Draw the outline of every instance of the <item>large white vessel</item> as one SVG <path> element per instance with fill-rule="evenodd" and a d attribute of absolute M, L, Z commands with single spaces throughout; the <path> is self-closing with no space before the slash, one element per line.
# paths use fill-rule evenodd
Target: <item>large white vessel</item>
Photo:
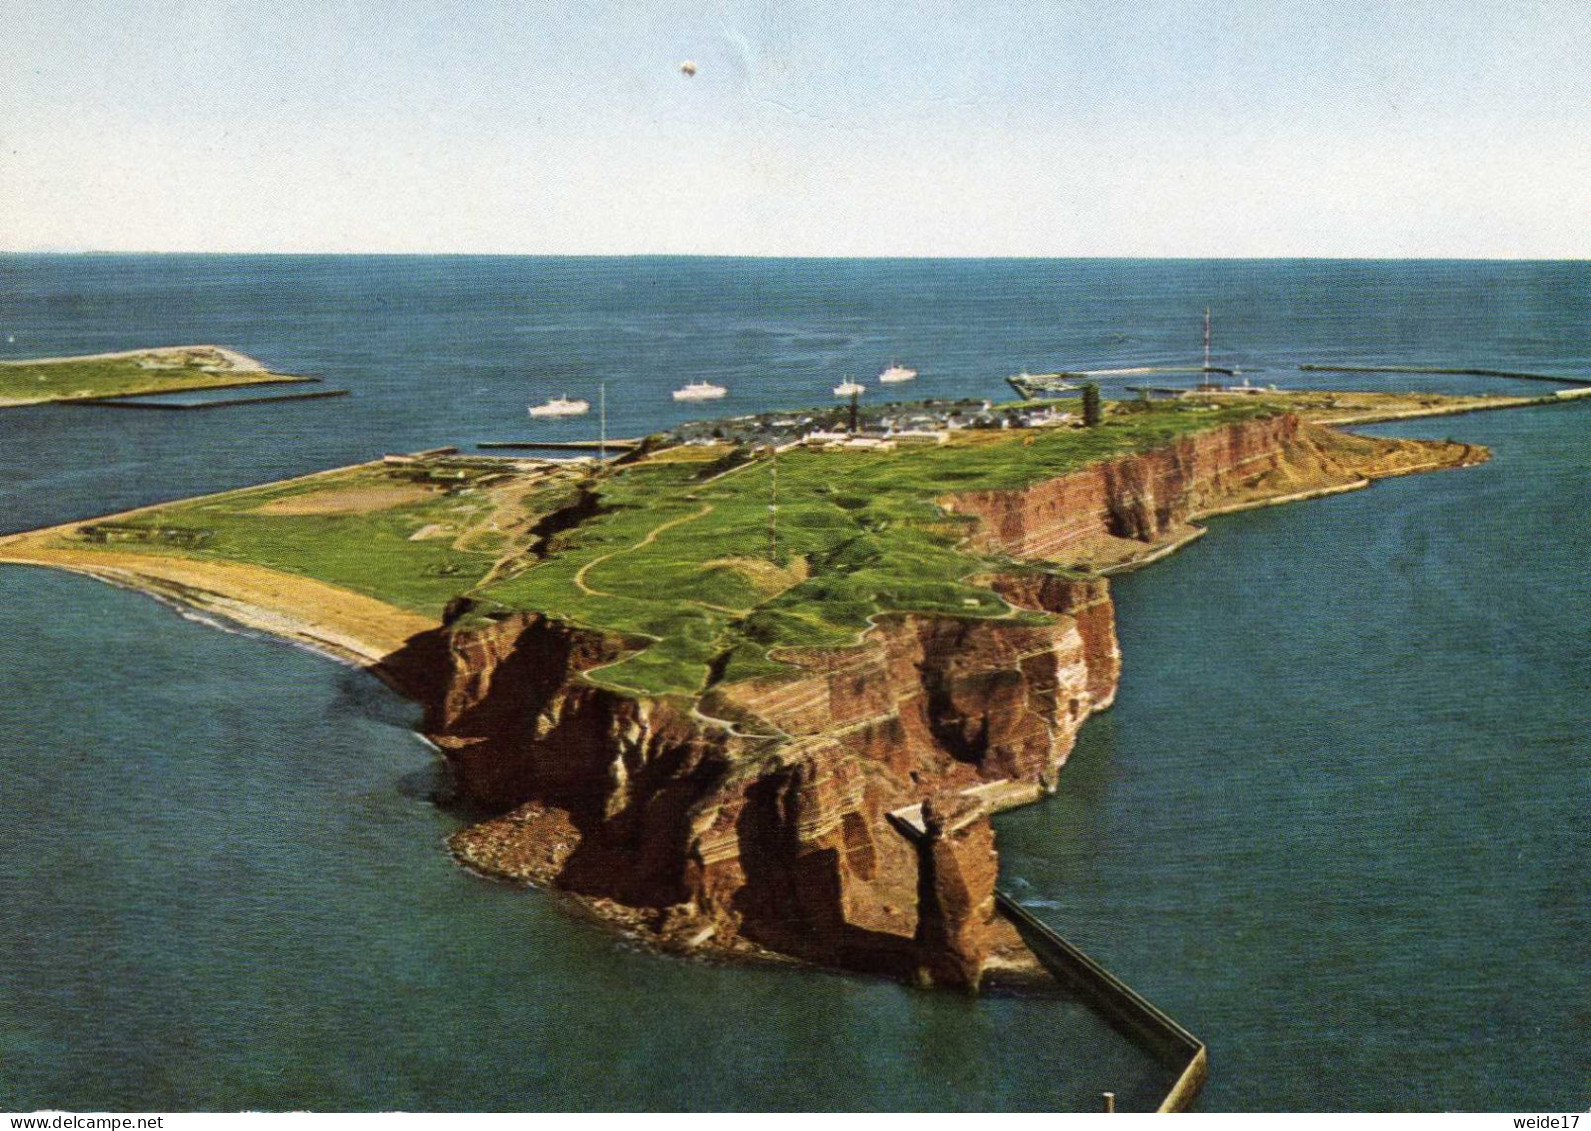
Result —
<path fill-rule="evenodd" d="M 893 383 L 902 383 L 914 379 L 918 374 L 917 370 L 892 363 L 890 367 L 882 371 L 879 376 L 879 381 L 886 384 Z"/>
<path fill-rule="evenodd" d="M 702 401 L 720 399 L 727 395 L 727 387 L 703 381 L 695 381 L 673 391 L 672 396 L 675 401 Z"/>
<path fill-rule="evenodd" d="M 862 394 L 866 391 L 865 386 L 846 378 L 843 382 L 833 388 L 834 395 L 838 397 L 849 397 Z"/>
<path fill-rule="evenodd" d="M 589 402 L 583 399 L 570 399 L 565 396 L 550 399 L 543 404 L 530 406 L 528 410 L 530 417 L 559 417 L 583 415 L 590 410 Z"/>

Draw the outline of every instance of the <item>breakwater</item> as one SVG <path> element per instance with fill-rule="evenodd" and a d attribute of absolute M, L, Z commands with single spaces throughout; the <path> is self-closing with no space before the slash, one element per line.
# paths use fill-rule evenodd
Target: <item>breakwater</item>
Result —
<path fill-rule="evenodd" d="M 222 398 L 195 402 L 155 399 L 173 394 L 165 393 L 150 394 L 146 397 L 133 397 L 121 396 L 98 398 L 80 398 L 61 402 L 67 404 L 88 407 L 163 411 L 187 411 L 269 403 L 343 397 L 350 395 L 350 391 L 339 389 L 276 393 L 259 396 Z"/>
<path fill-rule="evenodd" d="M 568 441 L 487 441 L 479 442 L 475 445 L 478 449 L 489 450 L 555 450 L 600 451 L 605 449 L 632 450 L 639 447 L 642 442 L 639 438 L 625 438 L 621 439 Z"/>
<path fill-rule="evenodd" d="M 1121 379 L 1142 376 L 1169 374 L 1188 374 L 1237 376 L 1239 369 L 1221 366 L 1150 365 L 1095 369 L 1062 370 L 1040 374 L 1025 373 L 1007 377 L 1006 381 L 1023 399 L 1034 399 L 1075 389 L 1073 382 Z"/>
<path fill-rule="evenodd" d="M 1179 1073 L 1157 1108 L 1156 1112 L 1182 1112 L 1194 1101 L 1208 1077 L 1208 1052 L 1203 1042 L 1114 974 L 1020 904 L 1006 891 L 995 889 L 996 907 L 1014 926 L 1042 965 L 1057 979 L 1138 1040 L 1160 1060 Z"/>
<path fill-rule="evenodd" d="M 1052 978 L 1166 1067 L 1177 1072 L 1173 1082 L 1155 1107 L 1156 1112 L 1185 1111 L 1198 1095 L 1208 1077 L 1208 1053 L 1204 1043 L 1132 987 L 1023 906 L 1014 896 L 996 886 L 992 889 L 993 909 L 1016 930 L 1023 943 Z M 1003 780 L 961 792 L 962 799 L 994 812 L 1034 801 L 1036 793 L 1019 782 Z M 891 827 L 928 856 L 941 832 L 931 827 L 925 815 L 925 804 L 914 804 L 887 814 Z"/>
<path fill-rule="evenodd" d="M 1472 376 L 1539 381 L 1580 386 L 1591 386 L 1591 379 L 1536 372 L 1467 367 L 1397 366 L 1344 365 L 1319 363 L 1302 363 L 1297 368 L 1304 372 L 1374 374 L 1394 374 Z"/>
<path fill-rule="evenodd" d="M 1457 406 L 1439 405 L 1426 408 L 1397 409 L 1379 413 L 1356 412 L 1340 417 L 1317 417 L 1317 423 L 1327 426 L 1357 426 L 1442 416 L 1458 416 L 1509 409 L 1564 404 L 1591 397 L 1591 385 L 1577 385 L 1539 396 L 1525 397 L 1498 397 L 1488 402 L 1462 404 Z"/>

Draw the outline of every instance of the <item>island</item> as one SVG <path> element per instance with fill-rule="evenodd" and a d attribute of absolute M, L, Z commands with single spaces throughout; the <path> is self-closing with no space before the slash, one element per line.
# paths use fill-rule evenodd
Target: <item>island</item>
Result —
<path fill-rule="evenodd" d="M 103 398 L 229 388 L 252 385 L 315 382 L 312 378 L 271 372 L 257 360 L 233 350 L 213 345 L 192 345 L 15 361 L 0 361 L 0 409 L 59 401 L 91 401 Z"/>
<path fill-rule="evenodd" d="M 1473 444 L 1359 436 L 1322 423 L 1493 407 L 1488 398 L 1270 392 L 1107 403 L 1090 427 L 1053 405 L 903 407 L 888 430 L 835 428 L 830 415 L 789 413 L 708 423 L 645 439 L 610 462 L 469 456 L 452 449 L 415 453 L 0 539 L 0 560 L 79 571 L 311 645 L 367 667 L 424 706 L 423 731 L 452 766 L 458 808 L 472 818 L 450 841 L 458 860 L 481 873 L 558 890 L 599 918 L 649 943 L 690 953 L 805 962 L 968 990 L 1035 971 L 1033 956 L 995 901 L 997 857 L 990 814 L 1053 792 L 1081 725 L 1112 702 L 1121 672 L 1109 578 L 1198 537 L 1205 516 L 1365 487 L 1381 477 L 1468 466 L 1488 458 Z"/>

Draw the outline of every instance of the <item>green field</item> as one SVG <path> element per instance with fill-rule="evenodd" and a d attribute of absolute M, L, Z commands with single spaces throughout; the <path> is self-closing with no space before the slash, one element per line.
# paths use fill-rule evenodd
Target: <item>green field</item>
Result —
<path fill-rule="evenodd" d="M 151 354 L 128 357 L 0 364 L 0 402 L 32 402 L 167 392 L 218 385 L 242 385 L 294 379 L 262 370 L 240 370 L 218 365 L 215 359 L 196 351 L 190 356 L 158 356 Z"/>
<path fill-rule="evenodd" d="M 1018 616 L 992 591 L 965 581 L 993 563 L 962 548 L 972 520 L 947 515 L 934 500 L 950 492 L 1017 487 L 1118 455 L 1162 446 L 1180 435 L 1266 412 L 1265 405 L 1244 405 L 1212 411 L 1162 410 L 1113 416 L 1101 429 L 968 434 L 949 445 L 882 452 L 790 450 L 773 461 L 765 456 L 705 483 L 692 463 L 643 464 L 608 476 L 600 488 L 609 513 L 568 533 L 553 556 L 476 594 L 509 608 L 531 608 L 658 642 L 593 677 L 616 687 L 656 693 L 701 691 L 712 676 L 727 682 L 780 669 L 767 653 L 776 647 L 853 644 L 875 614 L 911 611 L 982 617 Z M 777 547 L 770 545 L 769 512 L 777 473 Z M 791 567 L 802 563 L 808 576 L 791 584 Z"/>
<path fill-rule="evenodd" d="M 112 529 L 107 549 L 239 561 L 326 581 L 409 610 L 436 615 L 448 601 L 476 585 L 496 563 L 508 539 L 488 529 L 463 542 L 448 535 L 414 539 L 430 526 L 464 533 L 488 518 L 493 508 L 471 475 L 445 486 L 416 484 L 409 471 L 368 464 L 342 472 L 169 505 L 109 524 L 86 524 L 79 530 Z M 341 492 L 358 501 L 361 493 L 407 491 L 418 496 L 391 506 L 326 513 L 284 513 L 271 508 Z"/>
<path fill-rule="evenodd" d="M 946 514 L 934 500 L 950 492 L 1022 486 L 1099 460 L 1163 445 L 1181 435 L 1271 411 L 1261 403 L 1198 411 L 1173 407 L 1112 415 L 1101 428 L 967 433 L 948 445 L 883 452 L 794 450 L 737 463 L 721 449 L 676 449 L 595 475 L 581 470 L 493 476 L 481 461 L 430 461 L 424 470 L 380 465 L 160 508 L 126 521 L 110 533 L 118 549 L 245 561 L 322 580 L 433 616 L 451 599 L 468 593 L 485 609 L 535 610 L 630 639 L 635 651 L 589 678 L 627 692 L 692 695 L 712 684 L 781 670 L 770 648 L 854 643 L 875 614 L 911 611 L 971 617 L 1022 617 L 991 591 L 966 580 L 999 564 L 962 548 L 972 520 Z M 311 513 L 341 499 L 353 501 L 342 513 Z M 777 490 L 777 529 L 769 528 Z"/>

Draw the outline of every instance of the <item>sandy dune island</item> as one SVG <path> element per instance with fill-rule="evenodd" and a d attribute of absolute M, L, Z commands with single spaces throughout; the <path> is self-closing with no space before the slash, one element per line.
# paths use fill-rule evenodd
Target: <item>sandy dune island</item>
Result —
<path fill-rule="evenodd" d="M 272 372 L 258 360 L 226 347 L 206 344 L 151 348 L 73 356 L 0 361 L 0 408 L 118 396 L 225 388 L 266 383 L 307 382 L 314 378 Z"/>

